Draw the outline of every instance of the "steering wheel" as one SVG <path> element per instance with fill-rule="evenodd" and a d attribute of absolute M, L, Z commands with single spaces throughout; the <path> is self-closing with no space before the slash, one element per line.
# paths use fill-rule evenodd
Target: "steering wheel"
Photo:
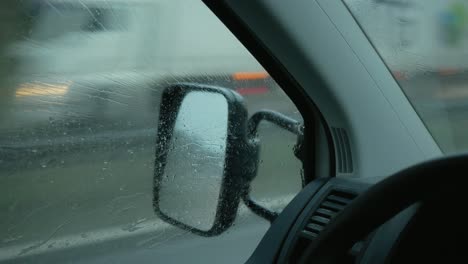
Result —
<path fill-rule="evenodd" d="M 337 263 L 339 257 L 352 247 L 354 243 L 368 234 L 400 212 L 411 205 L 420 201 L 424 202 L 444 198 L 444 194 L 462 191 L 464 186 L 464 179 L 468 174 L 468 155 L 458 155 L 439 159 L 423 163 L 406 169 L 395 174 L 376 184 L 360 195 L 354 201 L 329 223 L 327 227 L 323 230 L 313 243 L 308 246 L 301 257 L 299 263 L 311 263 L 315 264 L 326 263 Z M 466 208 L 460 208 L 461 211 Z"/>

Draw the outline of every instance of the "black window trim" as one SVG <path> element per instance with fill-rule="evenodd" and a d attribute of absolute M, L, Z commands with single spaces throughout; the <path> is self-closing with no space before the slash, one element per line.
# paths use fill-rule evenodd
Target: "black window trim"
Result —
<path fill-rule="evenodd" d="M 274 54 L 266 47 L 249 27 L 249 26 L 242 21 L 228 5 L 225 1 L 219 0 L 202 0 L 208 7 L 234 35 L 257 60 L 277 83 L 293 102 L 296 106 L 303 118 L 305 127 L 304 134 L 303 152 L 305 161 L 311 161 L 303 163 L 304 176 L 304 183 L 314 181 L 317 170 L 316 165 L 316 141 L 320 123 L 324 127 L 328 150 L 329 176 L 336 176 L 336 168 L 335 151 L 330 129 L 324 117 L 316 105 L 303 88 L 290 72 L 282 65 Z M 319 88 L 328 86 L 316 69 L 309 74 Z"/>

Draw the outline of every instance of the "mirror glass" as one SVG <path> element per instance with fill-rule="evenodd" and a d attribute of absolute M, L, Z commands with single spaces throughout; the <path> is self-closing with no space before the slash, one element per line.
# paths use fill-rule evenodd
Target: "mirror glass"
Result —
<path fill-rule="evenodd" d="M 183 100 L 177 116 L 168 150 L 164 174 L 161 179 L 159 191 L 159 208 L 162 213 L 171 218 L 186 225 L 205 231 L 210 230 L 214 223 L 223 179 L 227 140 L 228 118 L 228 104 L 223 95 L 215 93 L 198 91 L 187 94 Z"/>

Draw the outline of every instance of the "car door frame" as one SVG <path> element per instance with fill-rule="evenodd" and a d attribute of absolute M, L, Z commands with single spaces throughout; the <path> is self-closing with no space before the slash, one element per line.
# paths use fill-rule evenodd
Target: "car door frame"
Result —
<path fill-rule="evenodd" d="M 321 177 L 336 176 L 335 149 L 333 143 L 332 135 L 325 119 L 313 101 L 307 94 L 298 81 L 268 48 L 241 18 L 230 8 L 226 2 L 213 0 L 202 0 L 238 39 L 265 69 L 296 106 L 303 118 L 304 122 L 304 139 L 301 150 L 302 160 L 308 161 L 303 163 L 303 179 L 305 184 L 312 181 L 317 178 Z M 325 88 L 327 84 L 320 75 L 318 71 L 315 70 L 310 73 L 310 78 L 313 79 L 317 86 Z"/>
<path fill-rule="evenodd" d="M 311 142 L 312 134 L 310 130 L 306 131 L 307 142 L 305 147 L 316 171 L 324 172 L 323 165 L 317 158 L 323 158 L 323 151 L 312 158 L 313 148 L 313 143 L 327 142 L 329 157 L 327 176 L 341 176 L 353 178 L 383 177 L 418 162 L 443 155 L 434 139 L 401 89 L 382 58 L 342 0 L 287 1 L 241 0 L 203 0 L 250 51 L 285 91 L 297 106 L 304 118 L 306 126 L 310 128 L 311 116 L 316 114 L 322 122 L 326 137 L 316 142 Z M 351 160 L 351 170 L 343 171 L 340 167 L 345 159 Z M 308 179 L 312 178 L 311 168 L 306 166 L 305 171 Z M 342 131 L 347 142 L 343 143 Z"/>

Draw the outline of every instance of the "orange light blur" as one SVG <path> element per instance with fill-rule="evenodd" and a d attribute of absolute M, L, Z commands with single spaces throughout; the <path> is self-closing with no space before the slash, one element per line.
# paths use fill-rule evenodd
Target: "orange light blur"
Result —
<path fill-rule="evenodd" d="M 59 96 L 63 95 L 67 93 L 71 83 L 57 84 L 52 84 L 35 82 L 33 83 L 25 83 L 20 85 L 16 92 L 16 97 L 37 96 Z"/>
<path fill-rule="evenodd" d="M 269 76 L 267 72 L 236 72 L 238 73 L 234 73 L 232 76 L 234 80 L 250 80 L 265 79 Z"/>
<path fill-rule="evenodd" d="M 439 74 L 445 76 L 454 75 L 461 72 L 460 71 L 460 70 L 453 68 L 443 68 L 439 70 Z"/>

